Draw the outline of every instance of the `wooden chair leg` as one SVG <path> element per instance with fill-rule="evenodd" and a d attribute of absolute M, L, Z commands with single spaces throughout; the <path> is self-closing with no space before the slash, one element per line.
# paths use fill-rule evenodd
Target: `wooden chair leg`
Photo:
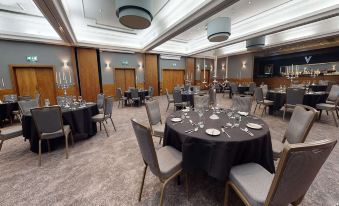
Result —
<path fill-rule="evenodd" d="M 336 119 L 335 112 L 333 111 L 331 111 L 333 117 L 336 127 L 338 127 L 338 124 Z"/>
<path fill-rule="evenodd" d="M 1 151 L 4 140 L 1 140 L 0 145 L 0 151 Z"/>
<path fill-rule="evenodd" d="M 41 157 L 41 139 L 39 139 L 39 166 L 41 166 L 41 160 L 42 162 Z"/>
<path fill-rule="evenodd" d="M 139 193 L 138 201 L 140 202 L 141 201 L 141 197 L 143 189 L 145 177 L 147 169 L 147 165 L 146 164 L 144 168 L 142 180 Z"/>
<path fill-rule="evenodd" d="M 109 135 L 107 129 L 105 125 L 105 123 L 103 123 L 103 124 L 107 137 L 109 137 Z"/>

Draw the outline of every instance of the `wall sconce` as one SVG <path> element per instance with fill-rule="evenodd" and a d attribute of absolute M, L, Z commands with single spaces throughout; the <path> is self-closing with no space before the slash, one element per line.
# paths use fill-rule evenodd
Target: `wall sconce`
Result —
<path fill-rule="evenodd" d="M 67 61 L 63 61 L 63 68 L 65 69 L 69 69 L 69 66 Z"/>
<path fill-rule="evenodd" d="M 246 69 L 246 61 L 243 61 L 242 64 L 242 69 Z"/>
<path fill-rule="evenodd" d="M 141 63 L 138 64 L 140 70 L 144 69 L 143 68 L 143 64 Z"/>
<path fill-rule="evenodd" d="M 222 64 L 222 70 L 225 70 L 225 64 Z"/>
<path fill-rule="evenodd" d="M 200 65 L 197 65 L 197 70 L 200 71 Z"/>
<path fill-rule="evenodd" d="M 213 65 L 210 65 L 210 70 L 213 71 Z"/>
<path fill-rule="evenodd" d="M 110 63 L 108 62 L 107 61 L 105 69 L 106 68 L 108 71 L 110 68 Z"/>

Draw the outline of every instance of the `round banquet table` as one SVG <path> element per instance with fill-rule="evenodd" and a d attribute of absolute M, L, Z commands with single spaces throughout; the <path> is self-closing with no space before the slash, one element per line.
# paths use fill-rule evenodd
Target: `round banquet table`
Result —
<path fill-rule="evenodd" d="M 18 110 L 18 103 L 16 102 L 4 102 L 0 104 L 0 126 L 3 127 L 3 121 L 7 118 L 11 119 L 12 117 L 13 119 L 13 114 L 12 112 L 16 110 Z"/>
<path fill-rule="evenodd" d="M 309 87 L 313 92 L 326 91 L 326 90 L 328 86 L 326 85 L 311 85 L 313 84 L 309 85 Z"/>
<path fill-rule="evenodd" d="M 221 127 L 227 123 L 232 122 L 224 112 L 217 114 L 221 119 L 216 120 L 212 120 L 208 117 L 212 114 L 212 111 L 205 112 L 203 117 L 204 121 L 204 128 L 192 133 L 185 133 L 185 131 L 194 128 L 187 118 L 182 123 L 174 124 L 171 120 L 172 117 L 181 117 L 182 111 L 177 111 L 168 117 L 166 121 L 164 137 L 164 146 L 168 145 L 173 147 L 182 152 L 183 158 L 182 166 L 185 170 L 190 171 L 200 170 L 204 171 L 210 176 L 220 180 L 227 180 L 232 166 L 245 163 L 254 162 L 261 165 L 273 174 L 275 172 L 270 132 L 267 124 L 260 119 L 251 116 L 243 117 L 239 127 L 244 128 L 247 122 L 263 124 L 263 128 L 259 130 L 248 129 L 255 135 L 251 136 L 243 131 L 238 127 L 233 128 L 229 127 L 225 130 L 232 138 L 228 138 L 223 132 L 218 136 L 210 136 L 204 132 L 208 128 L 215 128 L 220 131 Z M 187 113 L 193 123 L 197 123 L 199 119 L 198 113 L 191 111 Z"/>
<path fill-rule="evenodd" d="M 92 122 L 91 117 L 99 113 L 98 109 L 96 104 L 87 105 L 85 108 L 77 108 L 76 110 L 62 109 L 62 113 L 63 121 L 64 125 L 70 125 L 73 136 L 75 141 L 85 139 L 94 136 L 97 132 L 96 123 Z M 31 115 L 23 115 L 22 120 L 23 136 L 30 141 L 30 148 L 32 152 L 38 153 L 38 148 L 39 148 L 38 144 L 39 140 L 38 133 Z M 64 138 L 58 138 L 52 139 L 50 141 L 51 150 L 55 149 L 59 146 L 65 147 Z M 42 141 L 42 152 L 48 152 L 47 141 Z"/>
<path fill-rule="evenodd" d="M 189 102 L 190 104 L 190 106 L 194 107 L 194 93 L 192 92 L 182 92 L 182 101 L 185 102 Z"/>
<path fill-rule="evenodd" d="M 145 96 L 149 95 L 148 94 L 148 90 L 140 90 L 139 92 L 138 90 L 138 95 L 140 98 L 141 102 L 144 102 L 145 98 Z M 129 99 L 133 98 L 131 96 L 131 91 L 126 91 L 125 90 L 124 95 L 127 99 Z M 127 100 L 125 101 L 125 105 L 127 105 Z"/>
<path fill-rule="evenodd" d="M 286 101 L 286 92 L 274 91 L 268 91 L 267 94 L 266 99 L 273 101 L 274 101 L 274 105 L 269 107 L 269 114 L 273 115 L 272 114 L 276 111 L 279 111 L 284 105 Z M 318 104 L 321 103 L 325 103 L 328 95 L 328 93 L 322 92 L 312 92 L 310 93 L 305 93 L 303 101 L 303 104 L 315 108 L 317 103 Z"/>

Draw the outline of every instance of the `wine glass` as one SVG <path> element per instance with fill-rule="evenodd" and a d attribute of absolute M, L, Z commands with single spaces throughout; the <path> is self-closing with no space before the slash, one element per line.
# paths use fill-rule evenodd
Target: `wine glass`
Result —
<path fill-rule="evenodd" d="M 73 103 L 76 103 L 77 99 L 77 98 L 78 97 L 74 96 L 71 98 L 73 99 Z"/>
<path fill-rule="evenodd" d="M 82 102 L 82 96 L 78 96 L 78 101 L 81 102 Z"/>

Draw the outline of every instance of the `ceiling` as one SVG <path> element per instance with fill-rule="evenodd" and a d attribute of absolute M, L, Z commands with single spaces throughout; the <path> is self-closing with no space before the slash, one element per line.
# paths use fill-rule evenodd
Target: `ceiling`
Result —
<path fill-rule="evenodd" d="M 41 0 L 1 0 L 0 5 L 0 38 L 57 44 L 91 47 L 120 52 L 145 52 L 191 56 L 200 56 L 207 57 L 232 55 L 247 52 L 245 40 L 259 36 L 266 36 L 266 49 L 278 47 L 282 45 L 326 37 L 339 35 L 339 0 L 187 0 L 183 1 L 177 0 L 152 0 L 152 6 L 151 11 L 154 17 L 151 26 L 144 30 L 134 30 L 121 25 L 116 17 L 114 0 L 55 0 L 51 1 Z M 227 41 L 219 43 L 212 43 L 207 40 L 206 33 L 206 24 L 215 18 L 226 16 L 231 18 L 231 36 Z"/>

